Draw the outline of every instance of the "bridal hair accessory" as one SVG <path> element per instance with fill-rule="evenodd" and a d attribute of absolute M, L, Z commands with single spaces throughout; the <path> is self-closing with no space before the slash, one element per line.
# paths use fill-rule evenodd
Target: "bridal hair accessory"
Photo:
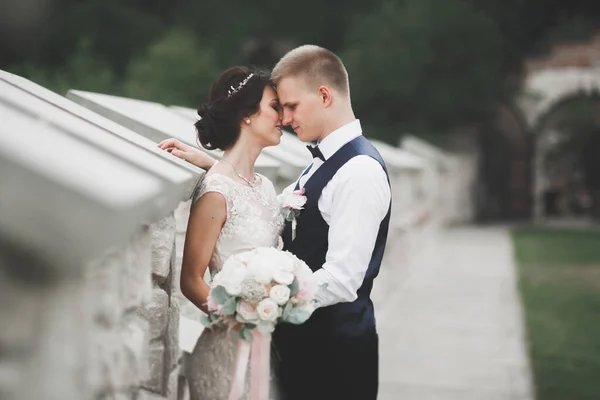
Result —
<path fill-rule="evenodd" d="M 254 74 L 252 73 L 251 73 L 242 81 L 241 81 L 237 87 L 237 88 L 232 87 L 234 86 L 230 86 L 230 90 L 228 90 L 228 97 L 230 97 L 241 90 L 247 83 Z"/>

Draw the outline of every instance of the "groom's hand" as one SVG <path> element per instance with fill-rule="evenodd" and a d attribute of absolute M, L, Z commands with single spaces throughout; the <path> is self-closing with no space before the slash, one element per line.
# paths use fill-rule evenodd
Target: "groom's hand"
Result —
<path fill-rule="evenodd" d="M 206 170 L 210 169 L 215 164 L 216 160 L 206 153 L 194 147 L 188 145 L 174 138 L 169 138 L 158 143 L 158 147 L 190 163 Z"/>

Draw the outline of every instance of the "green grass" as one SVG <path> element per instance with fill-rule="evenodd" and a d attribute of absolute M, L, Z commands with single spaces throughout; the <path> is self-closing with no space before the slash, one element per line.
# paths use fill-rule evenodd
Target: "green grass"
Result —
<path fill-rule="evenodd" d="M 600 232 L 521 229 L 513 233 L 516 257 L 519 268 L 519 285 L 525 313 L 531 361 L 538 400 L 600 400 Z"/>

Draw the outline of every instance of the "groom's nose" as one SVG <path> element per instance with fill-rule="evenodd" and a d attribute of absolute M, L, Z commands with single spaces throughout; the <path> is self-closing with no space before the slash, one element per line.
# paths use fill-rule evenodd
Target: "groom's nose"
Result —
<path fill-rule="evenodd" d="M 293 120 L 293 116 L 291 111 L 285 109 L 283 110 L 282 125 L 286 126 L 291 124 Z"/>

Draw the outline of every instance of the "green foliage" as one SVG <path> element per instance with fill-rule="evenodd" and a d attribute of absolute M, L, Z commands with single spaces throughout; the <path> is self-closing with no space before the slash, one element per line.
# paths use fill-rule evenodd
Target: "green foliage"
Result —
<path fill-rule="evenodd" d="M 72 88 L 127 96 L 170 104 L 195 106 L 206 98 L 209 85 L 223 69 L 232 65 L 272 66 L 284 52 L 300 44 L 311 43 L 326 47 L 340 54 L 349 69 L 354 106 L 369 133 L 394 143 L 402 132 L 439 135 L 459 127 L 488 120 L 492 107 L 511 98 L 518 86 L 522 61 L 535 50 L 547 50 L 549 45 L 564 39 L 583 38 L 599 26 L 600 4 L 582 0 L 446 0 L 350 0 L 343 2 L 304 1 L 301 6 L 273 0 L 244 1 L 240 0 L 217 1 L 175 0 L 169 2 L 148 0 L 91 0 L 83 2 L 74 0 L 55 0 L 39 26 L 33 28 L 35 40 L 13 52 L 0 53 L 0 67 L 31 79 L 60 93 Z"/>
<path fill-rule="evenodd" d="M 282 315 L 283 319 L 286 320 L 288 319 L 290 314 L 293 309 L 293 307 L 292 303 L 288 302 L 284 308 Z"/>
<path fill-rule="evenodd" d="M 515 248 L 515 257 L 519 262 L 534 265 L 542 265 L 549 266 L 556 265 L 600 263 L 600 232 L 596 232 L 565 230 L 517 229 L 513 233 Z"/>
<path fill-rule="evenodd" d="M 298 279 L 295 278 L 293 282 L 289 285 L 290 291 L 290 296 L 293 296 L 298 292 L 299 288 L 299 283 Z"/>
<path fill-rule="evenodd" d="M 244 339 L 249 342 L 252 342 L 253 340 L 253 335 L 251 329 L 247 328 L 246 326 L 242 326 L 239 332 L 240 338 Z"/>
<path fill-rule="evenodd" d="M 230 297 L 226 290 L 223 286 L 217 286 L 211 290 L 211 297 L 217 305 L 224 305 Z"/>
<path fill-rule="evenodd" d="M 227 299 L 227 300 L 223 305 L 223 309 L 222 311 L 224 315 L 234 315 L 236 311 L 236 301 L 235 297 L 231 297 Z"/>
<path fill-rule="evenodd" d="M 396 126 L 402 130 L 449 128 L 484 117 L 498 99 L 503 97 L 503 78 L 499 66 L 501 36 L 492 20 L 459 0 L 441 2 L 433 0 L 399 2 L 385 1 L 381 9 L 364 18 L 363 23 L 351 32 L 345 50 L 342 54 L 349 71 L 353 99 L 360 113 L 378 121 L 385 126 Z"/>
<path fill-rule="evenodd" d="M 90 40 L 82 38 L 77 45 L 76 49 L 66 62 L 62 68 L 54 70 L 52 69 L 46 69 L 33 63 L 25 63 L 12 68 L 11 72 L 25 77 L 60 94 L 65 94 L 70 89 L 75 89 L 108 93 L 113 93 L 118 92 L 118 85 L 113 70 L 109 64 L 91 50 Z"/>
<path fill-rule="evenodd" d="M 305 309 L 301 308 L 292 308 L 289 312 L 285 320 L 286 321 L 293 324 L 302 324 L 307 321 L 310 316 L 311 316 L 311 312 Z"/>
<path fill-rule="evenodd" d="M 208 91 L 211 83 L 220 72 L 215 60 L 214 50 L 207 46 L 201 47 L 190 32 L 182 30 L 175 30 L 168 33 L 156 42 L 150 45 L 147 52 L 132 61 L 127 71 L 124 92 L 129 97 L 158 102 L 165 104 L 178 104 L 196 107 L 198 103 L 208 98 Z"/>
<path fill-rule="evenodd" d="M 529 229 L 516 231 L 513 235 L 520 279 L 519 286 L 524 307 L 530 353 L 537 398 L 545 400 L 582 399 L 600 399 L 600 382 L 597 378 L 600 373 L 600 347 L 597 342 L 600 335 L 600 321 L 597 317 L 600 306 L 600 233 L 584 231 L 544 230 Z"/>

